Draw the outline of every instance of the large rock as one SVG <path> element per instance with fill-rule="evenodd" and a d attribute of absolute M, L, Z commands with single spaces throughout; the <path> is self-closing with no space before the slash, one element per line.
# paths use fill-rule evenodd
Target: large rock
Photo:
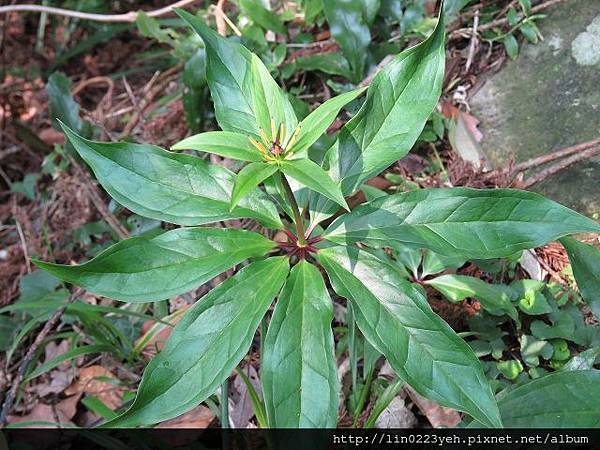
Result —
<path fill-rule="evenodd" d="M 481 120 L 480 129 L 483 133 L 482 150 L 496 168 L 505 163 L 511 154 L 521 161 L 600 136 L 600 0 L 571 0 L 548 10 L 548 17 L 540 22 L 540 28 L 545 40 L 536 45 L 523 44 L 519 58 L 506 64 L 503 69 L 486 80 L 483 86 L 471 99 L 472 113 Z M 578 164 L 547 179 L 533 188 L 553 199 L 587 214 L 597 214 L 600 210 L 600 156 L 592 160 Z"/>

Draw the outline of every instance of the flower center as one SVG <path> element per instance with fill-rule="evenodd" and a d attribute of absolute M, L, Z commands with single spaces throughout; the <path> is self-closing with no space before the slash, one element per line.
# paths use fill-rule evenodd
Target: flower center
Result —
<path fill-rule="evenodd" d="M 290 138 L 286 140 L 286 130 L 284 122 L 277 127 L 271 118 L 271 137 L 269 137 L 263 129 L 259 129 L 259 133 L 261 137 L 261 141 L 258 141 L 251 137 L 248 137 L 253 146 L 259 150 L 267 161 L 275 161 L 287 156 L 295 143 L 300 130 L 299 126 L 296 128 Z"/>

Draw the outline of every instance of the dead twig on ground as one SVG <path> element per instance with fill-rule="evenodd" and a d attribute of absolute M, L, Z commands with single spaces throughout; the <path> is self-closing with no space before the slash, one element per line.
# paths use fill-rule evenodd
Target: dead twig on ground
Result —
<path fill-rule="evenodd" d="M 600 146 L 596 147 L 593 147 L 576 154 L 570 156 L 543 170 L 539 173 L 526 179 L 521 183 L 520 188 L 527 189 L 553 175 L 565 169 L 578 162 L 586 160 L 596 156 L 600 155 Z"/>
<path fill-rule="evenodd" d="M 181 69 L 181 65 L 179 64 L 171 68 L 160 74 L 156 73 L 143 89 L 144 96 L 135 107 L 135 99 L 132 101 L 135 111 L 120 135 L 119 139 L 129 136 L 135 127 L 141 119 L 147 108 L 158 94 L 162 93 L 166 88 L 175 78 L 179 77 L 179 72 Z"/>
<path fill-rule="evenodd" d="M 497 178 L 499 176 L 506 176 L 513 177 L 520 173 L 562 158 L 571 157 L 560 162 L 555 167 L 562 167 L 551 172 L 554 173 L 579 161 L 587 159 L 596 155 L 600 148 L 600 136 L 590 141 L 563 148 L 541 156 L 533 158 L 523 162 L 504 168 L 494 170 L 483 174 L 482 178 L 486 181 Z M 565 161 L 568 164 L 564 165 Z"/>
<path fill-rule="evenodd" d="M 210 5 L 208 9 L 209 13 L 214 15 L 217 22 L 217 26 L 219 34 L 225 36 L 225 28 L 223 24 L 226 23 L 238 37 L 242 35 L 240 31 L 237 27 L 228 17 L 225 13 L 223 9 L 224 4 L 226 0 L 219 0 L 217 5 Z"/>
<path fill-rule="evenodd" d="M 469 47 L 469 51 L 467 59 L 465 66 L 465 73 L 468 73 L 474 58 L 475 53 L 475 49 L 478 42 L 478 35 L 479 17 L 479 13 L 477 10 L 473 21 L 473 26 L 470 44 Z"/>
<path fill-rule="evenodd" d="M 84 190 L 102 217 L 121 239 L 127 239 L 129 236 L 129 232 L 108 209 L 94 182 L 89 175 L 73 158 L 69 157 L 70 162 L 75 171 L 75 173 L 81 181 Z"/>
<path fill-rule="evenodd" d="M 130 23 L 137 21 L 138 11 L 131 11 L 127 13 L 119 14 L 102 14 L 88 13 L 60 8 L 38 5 L 16 4 L 17 5 L 0 6 L 0 14 L 14 12 L 28 12 L 43 13 L 99 22 L 108 22 L 115 23 L 119 22 Z M 181 0 L 169 5 L 158 9 L 145 12 L 149 17 L 158 17 L 172 12 L 172 8 L 182 8 L 198 0 Z"/>
<path fill-rule="evenodd" d="M 65 305 L 54 313 L 41 330 L 27 351 L 21 362 L 16 376 L 12 383 L 11 389 L 7 393 L 0 414 L 0 426 L 4 426 L 8 423 L 7 418 L 24 377 L 27 369 L 37 349 L 56 325 L 66 310 L 67 305 Z M 83 289 L 77 287 L 74 292 L 68 297 L 67 304 L 70 304 L 83 293 Z"/>
<path fill-rule="evenodd" d="M 490 29 L 508 24 L 508 20 L 507 17 L 502 17 L 502 18 L 489 22 L 479 26 L 479 33 Z M 535 6 L 531 10 L 531 14 L 535 14 L 555 5 L 565 2 L 567 0 L 549 0 Z M 469 35 L 474 30 L 471 28 L 461 28 L 456 30 L 455 30 L 449 34 L 448 39 L 450 40 L 464 37 Z M 522 13 L 519 17 L 519 20 L 522 20 L 524 16 Z"/>

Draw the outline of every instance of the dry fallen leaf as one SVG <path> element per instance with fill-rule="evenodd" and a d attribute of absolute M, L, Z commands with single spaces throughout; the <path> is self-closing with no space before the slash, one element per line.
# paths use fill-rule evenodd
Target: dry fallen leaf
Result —
<path fill-rule="evenodd" d="M 239 428 L 246 428 L 250 425 L 250 421 L 254 414 L 251 399 L 245 383 L 241 377 L 236 373 L 233 383 L 233 391 L 232 395 L 233 405 L 230 415 L 230 420 L 233 426 Z M 250 380 L 258 395 L 262 397 L 262 390 L 256 369 L 248 363 L 243 370 Z"/>
<path fill-rule="evenodd" d="M 33 421 L 38 422 L 49 422 L 54 423 L 59 422 L 62 424 L 72 424 L 70 421 L 71 417 L 68 417 L 63 410 L 43 403 L 37 403 L 28 415 L 21 416 L 9 415 L 7 418 L 9 423 L 13 424 L 16 423 Z M 44 428 L 55 428 L 57 427 L 49 424 L 36 424 L 35 427 Z"/>
<path fill-rule="evenodd" d="M 476 167 L 480 167 L 483 160 L 485 166 L 490 165 L 485 160 L 485 156 L 480 144 L 482 137 L 481 132 L 477 129 L 478 119 L 467 113 L 459 111 L 454 125 L 450 128 L 448 137 L 454 151 L 458 153 L 462 159 L 471 163 Z"/>
<path fill-rule="evenodd" d="M 161 423 L 156 428 L 188 428 L 203 429 L 208 427 L 212 421 L 214 417 L 211 411 L 208 407 L 201 405 L 180 416 Z"/>
<path fill-rule="evenodd" d="M 425 398 L 416 393 L 413 389 L 407 386 L 403 386 L 405 390 L 419 409 L 427 418 L 434 428 L 444 427 L 447 428 L 452 428 L 459 424 L 462 420 L 460 414 L 451 408 L 443 407 L 431 400 Z"/>
<path fill-rule="evenodd" d="M 64 391 L 66 395 L 80 394 L 82 393 L 94 395 L 108 407 L 114 410 L 121 406 L 121 401 L 123 390 L 122 388 L 98 379 L 99 377 L 112 378 L 116 378 L 107 368 L 97 365 L 80 369 L 77 381 L 70 386 Z"/>

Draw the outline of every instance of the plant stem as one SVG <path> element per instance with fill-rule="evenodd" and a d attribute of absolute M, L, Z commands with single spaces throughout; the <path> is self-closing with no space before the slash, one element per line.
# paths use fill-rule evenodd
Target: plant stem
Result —
<path fill-rule="evenodd" d="M 280 178 L 284 189 L 286 198 L 290 204 L 294 217 L 294 223 L 297 232 L 298 242 L 301 246 L 305 244 L 305 236 L 303 220 L 296 200 L 291 187 L 285 176 L 281 173 L 278 174 Z"/>
<path fill-rule="evenodd" d="M 353 393 L 356 393 L 357 388 L 358 368 L 358 355 L 356 349 L 356 331 L 353 311 L 352 306 L 349 302 L 347 305 L 346 318 L 347 325 L 348 331 L 348 346 L 350 362 L 351 380 L 351 385 Z"/>
<path fill-rule="evenodd" d="M 230 428 L 229 418 L 228 401 L 229 381 L 229 377 L 221 384 L 221 413 L 220 417 L 221 423 L 221 428 Z"/>

